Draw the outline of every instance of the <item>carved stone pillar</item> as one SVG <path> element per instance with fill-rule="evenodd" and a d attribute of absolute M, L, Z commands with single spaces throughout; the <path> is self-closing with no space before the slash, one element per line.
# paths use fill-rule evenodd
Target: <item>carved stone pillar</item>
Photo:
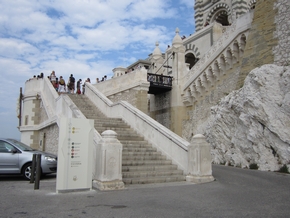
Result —
<path fill-rule="evenodd" d="M 194 136 L 190 145 L 188 148 L 188 174 L 186 177 L 186 181 L 194 182 L 195 183 L 199 183 L 210 182 L 214 180 L 214 177 L 212 176 L 211 155 L 210 150 L 210 146 L 206 141 L 205 137 L 200 134 L 198 134 Z"/>
<path fill-rule="evenodd" d="M 122 180 L 122 145 L 117 138 L 117 133 L 111 130 L 107 130 L 102 133 L 103 138 L 97 147 L 96 162 L 96 175 L 93 182 L 93 187 L 102 190 L 111 190 L 124 189 L 124 184 Z"/>

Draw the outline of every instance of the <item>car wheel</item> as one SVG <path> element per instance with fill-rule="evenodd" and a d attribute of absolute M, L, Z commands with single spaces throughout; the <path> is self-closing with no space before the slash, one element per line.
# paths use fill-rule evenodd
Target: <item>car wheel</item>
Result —
<path fill-rule="evenodd" d="M 22 174 L 25 179 L 30 180 L 31 175 L 32 165 L 33 164 L 29 163 L 25 165 L 24 166 L 22 170 Z"/>

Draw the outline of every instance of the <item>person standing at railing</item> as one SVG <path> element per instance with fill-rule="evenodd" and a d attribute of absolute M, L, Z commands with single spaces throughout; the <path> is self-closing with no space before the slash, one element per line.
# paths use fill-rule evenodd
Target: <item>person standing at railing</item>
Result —
<path fill-rule="evenodd" d="M 69 82 L 68 86 L 70 93 L 72 93 L 73 94 L 75 90 L 75 77 L 74 79 L 73 74 L 71 74 L 69 78 Z"/>
<path fill-rule="evenodd" d="M 54 87 L 55 87 L 56 79 L 55 71 L 52 71 L 52 72 L 49 78 L 53 86 Z"/>
<path fill-rule="evenodd" d="M 88 79 L 84 82 L 83 86 L 82 93 L 83 95 L 85 92 L 85 85 L 87 82 L 90 83 L 90 78 L 86 78 Z"/>
<path fill-rule="evenodd" d="M 53 85 L 56 91 L 58 92 L 59 84 L 58 78 L 56 78 L 56 80 L 54 84 Z"/>
<path fill-rule="evenodd" d="M 61 93 L 67 92 L 66 91 L 66 86 L 65 81 L 61 75 L 59 81 L 59 85 L 58 92 Z"/>
<path fill-rule="evenodd" d="M 79 79 L 77 82 L 77 92 L 75 93 L 80 94 L 81 94 L 81 89 L 82 79 Z"/>

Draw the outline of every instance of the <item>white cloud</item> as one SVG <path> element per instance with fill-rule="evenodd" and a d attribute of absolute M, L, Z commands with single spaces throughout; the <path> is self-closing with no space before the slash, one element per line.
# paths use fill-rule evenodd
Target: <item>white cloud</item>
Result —
<path fill-rule="evenodd" d="M 180 0 L 180 2 L 190 8 L 190 7 L 193 8 L 194 6 L 195 0 Z"/>
<path fill-rule="evenodd" d="M 30 44 L 24 41 L 17 39 L 9 38 L 0 38 L 0 54 L 1 54 L 6 57 L 9 57 L 14 58 L 20 56 L 26 56 L 38 52 L 38 49 Z"/>

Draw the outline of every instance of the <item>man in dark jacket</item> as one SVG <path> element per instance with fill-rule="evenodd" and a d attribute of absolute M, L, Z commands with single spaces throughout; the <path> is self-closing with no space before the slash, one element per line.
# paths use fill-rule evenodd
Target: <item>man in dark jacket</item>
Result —
<path fill-rule="evenodd" d="M 69 79 L 69 88 L 72 94 L 73 92 L 74 94 L 75 86 L 75 77 L 74 79 L 73 75 L 72 73 Z"/>

